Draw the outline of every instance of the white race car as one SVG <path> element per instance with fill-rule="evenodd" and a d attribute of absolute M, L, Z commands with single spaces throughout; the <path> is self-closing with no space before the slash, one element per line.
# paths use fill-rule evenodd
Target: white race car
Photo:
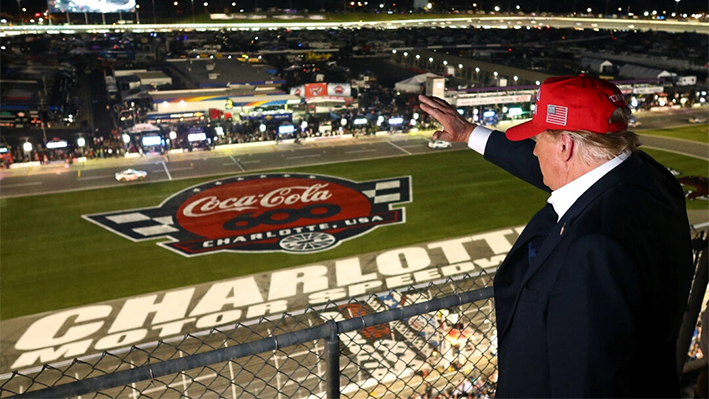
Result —
<path fill-rule="evenodd" d="M 443 140 L 436 140 L 428 143 L 429 148 L 436 149 L 443 149 L 452 147 L 452 145 L 450 142 Z"/>
<path fill-rule="evenodd" d="M 147 172 L 139 170 L 132 169 L 128 169 L 115 173 L 115 179 L 123 182 L 127 181 L 142 180 L 147 177 Z"/>
<path fill-rule="evenodd" d="M 707 122 L 707 118 L 701 117 L 690 117 L 688 121 L 691 123 L 703 123 Z"/>

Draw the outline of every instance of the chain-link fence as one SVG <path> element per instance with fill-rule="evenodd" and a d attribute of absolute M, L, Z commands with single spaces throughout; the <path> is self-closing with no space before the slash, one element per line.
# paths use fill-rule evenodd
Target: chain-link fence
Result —
<path fill-rule="evenodd" d="M 15 372 L 0 381 L 0 397 L 41 397 L 177 398 L 181 397 L 230 398 L 423 398 L 491 397 L 495 393 L 497 372 L 497 342 L 492 293 L 492 275 L 483 272 L 478 275 L 429 283 L 308 309 L 299 314 L 286 314 L 277 319 L 261 319 L 257 324 L 242 324 L 185 336 L 178 340 L 167 340 L 52 365 L 30 372 Z M 679 337 L 678 365 L 685 364 L 707 283 L 709 269 L 705 233 L 701 232 L 694 240 L 696 274 L 683 327 Z"/>
<path fill-rule="evenodd" d="M 105 352 L 100 356 L 74 360 L 68 364 L 46 366 L 34 373 L 14 373 L 5 381 L 0 381 L 0 397 L 50 397 L 171 398 L 175 397 L 274 398 L 374 397 L 405 398 L 431 393 L 449 396 L 493 395 L 495 389 L 496 373 L 496 333 L 492 292 L 492 276 L 483 274 L 387 292 L 306 310 L 298 314 L 286 314 L 276 320 L 263 319 L 255 324 L 226 329 L 214 329 L 204 334 L 188 335 L 177 341 L 161 341 L 156 344 L 132 347 L 124 352 Z"/>

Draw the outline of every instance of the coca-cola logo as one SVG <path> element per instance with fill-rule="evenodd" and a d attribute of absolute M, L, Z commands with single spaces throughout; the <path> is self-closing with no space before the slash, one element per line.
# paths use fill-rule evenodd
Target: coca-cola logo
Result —
<path fill-rule="evenodd" d="M 338 85 L 338 86 L 335 87 L 334 90 L 336 94 L 340 94 L 344 93 L 344 91 L 343 87 Z"/>
<path fill-rule="evenodd" d="M 294 90 L 294 95 L 299 96 L 301 96 L 301 92 L 300 88 L 298 88 Z"/>
<path fill-rule="evenodd" d="M 319 96 L 322 92 L 322 88 L 320 87 L 314 87 L 310 89 L 313 96 Z"/>
<path fill-rule="evenodd" d="M 295 174 L 263 174 L 235 177 L 209 182 L 185 190 L 172 196 L 158 207 L 90 215 L 85 214 L 84 218 L 134 241 L 163 238 L 169 238 L 158 244 L 186 256 L 210 253 L 217 251 L 310 253 L 334 247 L 343 241 L 363 234 L 379 226 L 405 222 L 404 208 L 391 209 L 391 205 L 410 201 L 410 177 L 396 178 L 360 183 L 328 176 Z"/>

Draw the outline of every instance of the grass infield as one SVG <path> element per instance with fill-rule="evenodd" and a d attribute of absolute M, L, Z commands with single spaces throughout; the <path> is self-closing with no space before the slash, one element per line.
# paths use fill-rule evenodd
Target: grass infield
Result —
<path fill-rule="evenodd" d="M 524 224 L 545 202 L 547 194 L 518 180 L 470 151 L 455 151 L 377 160 L 350 162 L 332 165 L 288 169 L 283 171 L 324 174 L 360 181 L 408 175 L 412 176 L 413 201 L 405 206 L 407 223 L 382 227 L 325 252 L 307 255 L 223 253 L 187 258 L 157 246 L 155 241 L 135 243 L 82 219 L 80 215 L 155 206 L 174 193 L 214 177 L 16 198 L 0 199 L 0 318 L 4 319 L 256 273 L 443 239 Z M 693 174 L 706 176 L 709 162 L 660 151 L 648 151 L 659 161 L 688 175 Z M 689 208 L 708 208 L 707 200 L 688 203 Z"/>

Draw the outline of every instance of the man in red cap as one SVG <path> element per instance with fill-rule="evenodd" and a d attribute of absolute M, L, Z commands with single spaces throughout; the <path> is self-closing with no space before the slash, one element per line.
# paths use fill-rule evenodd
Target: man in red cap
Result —
<path fill-rule="evenodd" d="M 668 170 L 638 148 L 638 136 L 627 131 L 629 110 L 619 89 L 609 82 L 583 75 L 548 78 L 540 85 L 532 120 L 499 132 L 469 123 L 442 99 L 420 96 L 421 108 L 444 126 L 432 138 L 466 143 L 489 161 L 550 194 L 547 205 L 532 218 L 498 269 L 494 281 L 498 336 L 499 381 L 496 397 L 678 397 L 680 393 L 676 363 L 676 341 L 693 274 L 690 235 L 683 190 Z"/>

